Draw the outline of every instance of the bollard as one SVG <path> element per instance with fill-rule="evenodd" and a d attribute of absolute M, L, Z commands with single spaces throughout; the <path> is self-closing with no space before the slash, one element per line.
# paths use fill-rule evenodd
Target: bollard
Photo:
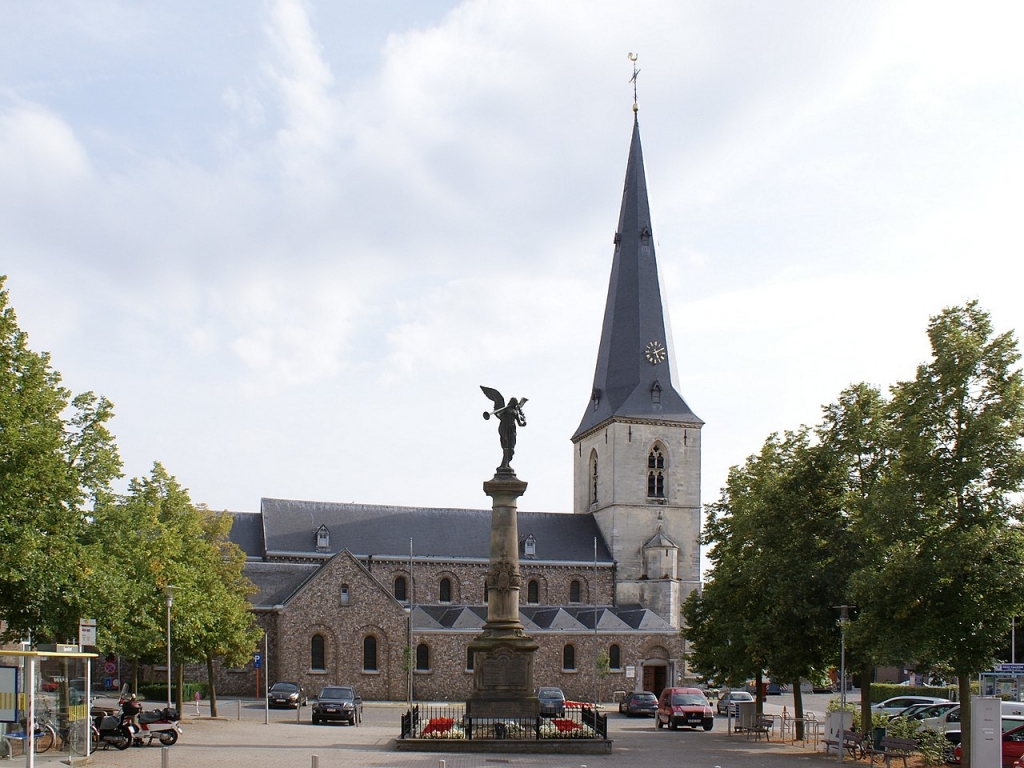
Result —
<path fill-rule="evenodd" d="M 237 702 L 237 720 L 241 721 L 241 701 L 240 698 Z"/>
<path fill-rule="evenodd" d="M 311 758 L 311 768 L 318 768 L 319 764 L 318 755 L 313 755 Z"/>
<path fill-rule="evenodd" d="M 170 764 L 169 760 L 170 748 L 166 746 L 161 747 L 161 768 L 169 768 Z"/>
<path fill-rule="evenodd" d="M 446 768 L 446 762 L 443 758 L 439 760 L 438 768 Z"/>

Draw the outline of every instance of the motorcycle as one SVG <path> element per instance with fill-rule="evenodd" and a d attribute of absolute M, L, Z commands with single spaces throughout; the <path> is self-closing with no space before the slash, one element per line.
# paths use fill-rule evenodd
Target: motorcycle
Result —
<path fill-rule="evenodd" d="M 120 710 L 116 715 L 107 710 L 93 710 L 91 714 L 93 718 L 91 728 L 94 747 L 100 744 L 112 745 L 119 750 L 124 750 L 133 745 L 137 728 L 134 723 L 134 717 L 141 708 L 138 704 L 123 697 L 119 702 Z"/>
<path fill-rule="evenodd" d="M 154 739 L 158 739 L 160 745 L 169 746 L 175 744 L 182 731 L 177 721 L 178 717 L 177 711 L 173 708 L 166 707 L 142 712 L 138 715 L 139 731 L 135 736 L 136 745 L 142 746 L 145 738 L 145 745 L 151 745 Z"/>

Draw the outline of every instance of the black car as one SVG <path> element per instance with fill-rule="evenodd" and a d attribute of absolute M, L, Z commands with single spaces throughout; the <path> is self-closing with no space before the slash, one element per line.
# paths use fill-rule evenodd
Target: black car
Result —
<path fill-rule="evenodd" d="M 646 716 L 655 716 L 658 706 L 658 698 L 653 692 L 629 692 L 622 700 L 619 704 L 619 712 L 629 716 L 633 716 L 637 715 Z"/>
<path fill-rule="evenodd" d="M 537 696 L 540 702 L 540 715 L 550 717 L 564 717 L 565 711 L 565 698 L 561 689 L 556 687 L 539 687 Z"/>
<path fill-rule="evenodd" d="M 307 704 L 307 696 L 305 690 L 300 686 L 295 683 L 289 682 L 277 682 L 270 689 L 268 693 L 268 707 L 275 707 L 298 708 Z"/>
<path fill-rule="evenodd" d="M 312 723 L 317 724 L 328 721 L 348 722 L 349 725 L 355 725 L 362 720 L 363 703 L 352 687 L 342 686 L 329 686 L 322 688 L 312 708 Z"/>

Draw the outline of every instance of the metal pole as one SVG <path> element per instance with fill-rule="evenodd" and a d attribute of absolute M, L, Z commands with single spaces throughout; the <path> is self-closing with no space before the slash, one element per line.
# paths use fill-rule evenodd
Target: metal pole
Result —
<path fill-rule="evenodd" d="M 34 712 L 35 708 L 36 658 L 30 655 L 26 660 L 27 673 L 26 678 L 27 699 L 25 735 L 25 751 L 27 768 L 33 768 L 34 764 L 35 742 L 35 719 Z"/>
<path fill-rule="evenodd" d="M 840 682 L 840 733 L 837 739 L 839 743 L 837 749 L 839 762 L 843 763 L 843 734 L 845 730 L 846 699 L 845 648 L 845 630 L 846 626 L 849 621 L 847 604 L 839 606 L 841 612 L 839 622 L 841 637 Z"/>
<path fill-rule="evenodd" d="M 268 636 L 266 632 L 264 634 L 264 655 L 263 660 L 264 668 L 264 693 L 265 725 L 269 725 L 269 676 Z"/>
<path fill-rule="evenodd" d="M 598 620 L 597 597 L 597 547 L 598 543 L 596 535 L 593 540 L 594 566 L 594 582 L 592 590 L 594 614 L 594 653 L 594 722 L 593 724 L 594 738 L 597 739 L 597 711 L 599 695 L 599 680 L 598 657 L 599 651 L 598 642 Z"/>
<path fill-rule="evenodd" d="M 169 768 L 170 764 L 170 760 L 169 758 L 170 752 L 170 748 L 166 746 L 161 747 L 161 768 Z"/>
<path fill-rule="evenodd" d="M 169 584 L 164 587 L 166 611 L 167 662 L 167 706 L 169 709 L 172 705 L 172 655 L 171 614 L 171 610 L 173 602 L 173 596 L 175 587 Z"/>
<path fill-rule="evenodd" d="M 409 543 L 409 716 L 413 718 L 413 702 L 416 697 L 416 692 L 413 688 L 413 669 L 416 665 L 416 648 L 413 647 L 413 608 L 414 610 L 413 597 L 415 596 L 413 578 L 413 540 L 410 536 Z"/>

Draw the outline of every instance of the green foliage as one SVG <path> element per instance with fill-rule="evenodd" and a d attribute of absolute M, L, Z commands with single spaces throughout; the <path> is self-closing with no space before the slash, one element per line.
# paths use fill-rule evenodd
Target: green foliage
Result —
<path fill-rule="evenodd" d="M 873 665 L 914 663 L 918 669 L 956 675 L 966 718 L 972 677 L 990 665 L 1005 642 L 1012 618 L 1024 612 L 1024 515 L 1020 501 L 1024 477 L 1024 385 L 1014 333 L 994 334 L 989 316 L 972 302 L 945 310 L 929 321 L 932 360 L 919 366 L 913 379 L 893 385 L 888 401 L 876 388 L 861 384 L 848 388 L 825 410 L 820 425 L 769 437 L 759 453 L 731 470 L 719 502 L 708 505 L 704 539 L 712 566 L 702 594 L 691 594 L 682 607 L 694 667 L 707 678 L 737 683 L 762 671 L 782 679 L 808 678 L 830 665 L 838 666 L 837 605 L 852 607 L 843 635 L 850 668 L 869 670 Z M 869 702 L 886 696 L 870 689 L 863 691 L 860 716 L 869 717 Z"/>
<path fill-rule="evenodd" d="M 106 424 L 113 414 L 110 402 L 89 392 L 75 396 L 61 384 L 60 374 L 51 367 L 48 354 L 30 351 L 26 334 L 19 328 L 0 275 L 0 612 L 7 624 L 3 639 L 14 640 L 31 635 L 36 642 L 63 641 L 76 636 L 79 617 L 91 615 L 104 579 L 96 572 L 101 567 L 82 546 L 82 535 L 88 524 L 89 506 L 109 497 L 111 481 L 120 476 L 120 459 Z"/>

